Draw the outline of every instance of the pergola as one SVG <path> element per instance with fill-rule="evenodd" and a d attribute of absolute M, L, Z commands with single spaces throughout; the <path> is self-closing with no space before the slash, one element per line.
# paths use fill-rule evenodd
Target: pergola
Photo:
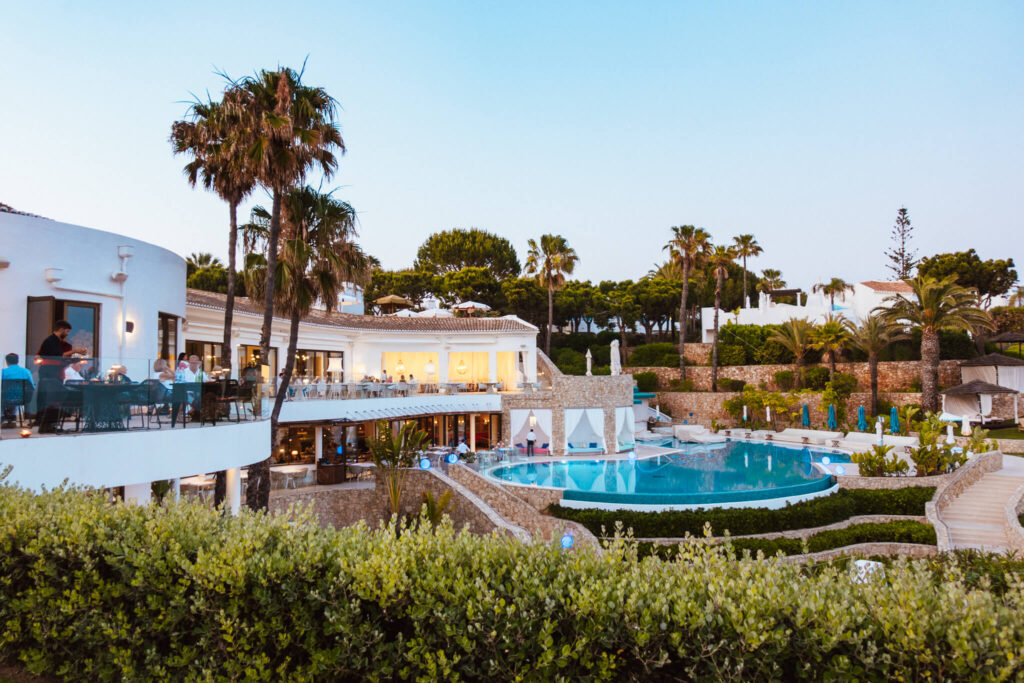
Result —
<path fill-rule="evenodd" d="M 1002 394 L 1012 394 L 1014 398 L 1014 422 L 1018 421 L 1018 402 L 1019 392 L 1011 388 L 976 379 L 942 391 L 942 409 L 944 413 L 961 416 L 965 422 L 979 422 L 984 425 L 988 421 L 993 421 L 992 412 L 992 396 Z"/>
<path fill-rule="evenodd" d="M 1012 344 L 1017 345 L 1018 355 L 1024 343 L 1024 332 L 1016 331 L 1006 331 L 987 340 L 999 345 L 1000 349 L 1005 351 L 1005 347 Z"/>

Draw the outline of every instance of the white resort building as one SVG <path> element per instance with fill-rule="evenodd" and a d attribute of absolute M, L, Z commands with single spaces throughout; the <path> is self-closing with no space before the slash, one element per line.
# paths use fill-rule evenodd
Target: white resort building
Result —
<path fill-rule="evenodd" d="M 633 448 L 633 384 L 631 376 L 565 377 L 537 348 L 537 328 L 516 317 L 420 317 L 376 316 L 315 310 L 300 323 L 293 381 L 283 388 L 277 380 L 287 352 L 288 320 L 275 317 L 268 360 L 261 364 L 259 349 L 262 307 L 237 297 L 231 336 L 231 373 L 217 367 L 223 341 L 224 295 L 185 288 L 185 259 L 167 250 L 128 237 L 7 210 L 0 212 L 0 316 L 0 357 L 13 353 L 32 378 L 4 380 L 5 429 L 0 430 L 0 466 L 12 465 L 9 480 L 36 490 L 69 482 L 104 488 L 123 488 L 126 499 L 148 500 L 152 481 L 192 478 L 227 469 L 228 503 L 237 509 L 244 468 L 271 454 L 269 415 L 276 392 L 288 392 L 280 417 L 280 441 L 272 457 L 285 468 L 302 468 L 310 481 L 325 481 L 328 459 L 363 457 L 378 420 L 417 420 L 435 445 L 453 446 L 464 440 L 470 449 L 526 448 L 526 433 L 535 432 L 537 453 L 612 453 Z M 66 339 L 50 338 L 59 320 L 72 325 Z M 43 341 L 57 346 L 59 357 L 42 356 Z"/>

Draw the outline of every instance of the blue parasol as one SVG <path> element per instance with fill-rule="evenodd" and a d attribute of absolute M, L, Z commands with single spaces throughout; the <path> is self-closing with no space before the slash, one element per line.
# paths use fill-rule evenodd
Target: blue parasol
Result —
<path fill-rule="evenodd" d="M 834 404 L 830 404 L 828 411 L 828 421 L 827 425 L 830 430 L 835 430 L 837 427 L 836 413 Z"/>
<path fill-rule="evenodd" d="M 901 429 L 897 408 L 893 406 L 890 413 L 890 434 L 900 434 Z"/>
<path fill-rule="evenodd" d="M 858 420 L 857 427 L 858 431 L 865 432 L 868 430 L 868 425 L 866 419 L 866 412 L 864 406 L 859 406 L 858 411 Z"/>
<path fill-rule="evenodd" d="M 807 404 L 803 404 L 802 411 L 802 427 L 810 427 L 810 423 L 809 410 Z"/>

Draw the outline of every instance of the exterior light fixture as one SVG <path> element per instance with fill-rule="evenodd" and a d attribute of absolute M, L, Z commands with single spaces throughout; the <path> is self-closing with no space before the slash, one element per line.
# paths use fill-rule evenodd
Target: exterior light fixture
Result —
<path fill-rule="evenodd" d="M 460 360 L 456 368 L 457 373 L 461 375 L 466 375 L 468 368 L 464 360 Z"/>
<path fill-rule="evenodd" d="M 9 267 L 10 263 L 9 259 L 5 257 L 0 257 L 0 269 L 3 269 Z"/>
<path fill-rule="evenodd" d="M 125 325 L 125 329 L 126 333 L 133 333 L 135 325 L 134 322 L 129 320 L 130 321 L 126 321 Z"/>
<path fill-rule="evenodd" d="M 429 457 L 422 457 L 419 462 L 420 469 L 429 470 L 431 466 L 431 462 Z"/>
<path fill-rule="evenodd" d="M 32 434 L 30 429 L 26 428 L 25 428 L 20 431 L 20 436 L 23 438 L 29 438 Z"/>
<path fill-rule="evenodd" d="M 436 374 L 436 364 L 432 361 L 427 361 L 424 366 L 424 372 L 428 375 L 432 375 Z"/>
<path fill-rule="evenodd" d="M 395 367 L 395 371 L 400 374 L 405 372 L 406 367 L 400 356 L 399 359 Z"/>

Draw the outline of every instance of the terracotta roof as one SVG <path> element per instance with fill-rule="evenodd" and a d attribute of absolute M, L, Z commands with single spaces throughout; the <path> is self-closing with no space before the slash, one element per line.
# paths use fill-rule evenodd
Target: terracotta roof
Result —
<path fill-rule="evenodd" d="M 939 392 L 945 395 L 993 394 L 1012 394 L 1017 393 L 1014 389 L 985 382 L 981 380 L 974 380 Z"/>
<path fill-rule="evenodd" d="M 904 282 L 898 281 L 891 282 L 887 281 L 865 281 L 860 283 L 876 291 L 884 292 L 903 293 L 913 293 L 912 287 Z"/>
<path fill-rule="evenodd" d="M 991 353 L 976 358 L 964 361 L 960 363 L 961 367 L 996 366 L 1024 366 L 1024 360 L 997 353 Z"/>
<path fill-rule="evenodd" d="M 499 333 L 537 333 L 537 328 L 514 316 L 471 318 L 420 318 L 362 315 L 314 310 L 301 321 L 305 323 L 347 329 L 381 331 L 468 333 L 490 332 Z M 186 297 L 186 305 L 213 310 L 224 310 L 227 295 L 189 288 Z M 235 297 L 235 313 L 262 315 L 262 306 L 257 306 L 247 297 Z M 277 319 L 284 320 L 283 316 L 276 314 Z"/>
<path fill-rule="evenodd" d="M 29 213 L 20 211 L 15 209 L 9 205 L 0 202 L 0 213 L 7 213 L 26 216 L 32 217 L 43 218 L 44 217 Z"/>

